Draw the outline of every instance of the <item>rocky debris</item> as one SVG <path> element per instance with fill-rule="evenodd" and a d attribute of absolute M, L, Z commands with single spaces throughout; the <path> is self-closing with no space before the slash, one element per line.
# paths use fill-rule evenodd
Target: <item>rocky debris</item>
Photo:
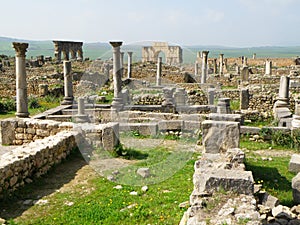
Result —
<path fill-rule="evenodd" d="M 292 179 L 292 183 L 293 197 L 294 203 L 299 204 L 300 204 L 300 172 Z"/>
<path fill-rule="evenodd" d="M 138 194 L 138 192 L 134 191 L 130 192 L 129 194 L 133 196 L 137 196 Z"/>
<path fill-rule="evenodd" d="M 123 188 L 121 185 L 116 185 L 118 186 L 114 186 L 113 188 L 119 190 Z"/>
<path fill-rule="evenodd" d="M 148 168 L 140 168 L 137 170 L 137 174 L 144 178 L 148 178 L 150 175 L 150 169 Z"/>
<path fill-rule="evenodd" d="M 0 218 L 0 224 L 4 225 L 6 222 L 6 220 L 2 218 Z"/>
<path fill-rule="evenodd" d="M 147 192 L 148 190 L 148 186 L 143 186 L 141 189 L 142 192 Z"/>
<path fill-rule="evenodd" d="M 293 154 L 289 163 L 289 170 L 290 172 L 294 172 L 296 173 L 300 172 L 300 155 L 298 154 Z"/>

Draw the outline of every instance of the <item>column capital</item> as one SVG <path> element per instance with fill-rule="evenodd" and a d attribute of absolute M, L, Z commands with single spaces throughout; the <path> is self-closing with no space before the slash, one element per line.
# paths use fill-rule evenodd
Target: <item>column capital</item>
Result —
<path fill-rule="evenodd" d="M 109 42 L 110 44 L 113 48 L 120 47 L 122 45 L 122 41 L 111 41 Z"/>
<path fill-rule="evenodd" d="M 132 56 L 133 52 L 130 52 L 130 51 L 126 53 L 130 56 Z"/>
<path fill-rule="evenodd" d="M 14 50 L 15 48 L 16 54 L 16 56 L 19 57 L 25 57 L 26 55 L 25 56 L 28 46 L 30 45 L 27 43 L 14 42 L 12 43 Z"/>
<path fill-rule="evenodd" d="M 202 51 L 202 54 L 207 55 L 209 52 L 210 51 Z"/>

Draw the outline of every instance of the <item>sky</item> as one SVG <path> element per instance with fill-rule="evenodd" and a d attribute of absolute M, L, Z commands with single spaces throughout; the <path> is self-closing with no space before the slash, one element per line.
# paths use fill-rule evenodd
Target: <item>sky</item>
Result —
<path fill-rule="evenodd" d="M 182 45 L 218 45 L 231 47 L 280 46 L 300 45 L 300 17 L 299 13 L 300 5 L 300 0 L 25 0 L 9 0 L 1 2 L 1 23 L 0 36 L 17 38 L 29 40 L 64 40 L 90 42 L 107 42 L 111 40 L 122 40 L 126 44 L 132 44 L 145 41 L 167 41 L 171 43 Z"/>

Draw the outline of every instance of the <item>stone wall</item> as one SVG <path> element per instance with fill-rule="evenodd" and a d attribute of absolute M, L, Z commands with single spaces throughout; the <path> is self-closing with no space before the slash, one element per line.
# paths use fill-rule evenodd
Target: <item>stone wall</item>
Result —
<path fill-rule="evenodd" d="M 78 132 L 72 131 L 62 131 L 53 136 L 47 137 L 30 143 L 26 146 L 21 146 L 14 149 L 2 155 L 0 159 L 0 197 L 6 192 L 10 192 L 15 190 L 19 187 L 31 182 L 34 177 L 39 177 L 44 174 L 54 165 L 60 163 L 62 159 L 65 159 L 67 155 L 69 155 L 72 150 L 77 147 L 76 140 L 76 136 L 78 136 Z"/>

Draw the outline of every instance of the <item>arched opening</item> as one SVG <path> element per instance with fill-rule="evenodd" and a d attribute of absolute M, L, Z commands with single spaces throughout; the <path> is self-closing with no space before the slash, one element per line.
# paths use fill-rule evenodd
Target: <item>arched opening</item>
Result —
<path fill-rule="evenodd" d="M 164 52 L 162 51 L 157 51 L 155 54 L 155 58 L 157 63 L 157 59 L 158 57 L 162 57 L 162 61 L 165 65 L 166 61 L 166 56 Z"/>

